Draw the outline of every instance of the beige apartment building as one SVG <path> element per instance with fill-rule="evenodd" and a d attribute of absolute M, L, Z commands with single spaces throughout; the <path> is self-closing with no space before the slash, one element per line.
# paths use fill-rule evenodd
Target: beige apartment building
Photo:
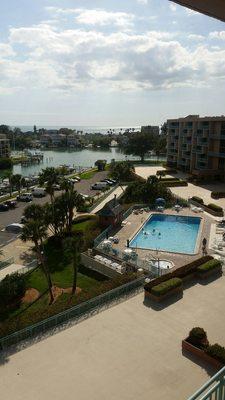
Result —
<path fill-rule="evenodd" d="M 190 115 L 184 118 L 173 119 L 167 120 L 168 128 L 167 159 L 168 165 L 180 169 L 198 177 L 206 178 L 221 179 L 225 179 L 225 116 L 205 117 L 199 117 L 199 115 Z"/>
<path fill-rule="evenodd" d="M 1 134 L 0 137 L 0 158 L 6 158 L 10 157 L 10 143 L 8 139 L 7 139 L 5 135 Z"/>

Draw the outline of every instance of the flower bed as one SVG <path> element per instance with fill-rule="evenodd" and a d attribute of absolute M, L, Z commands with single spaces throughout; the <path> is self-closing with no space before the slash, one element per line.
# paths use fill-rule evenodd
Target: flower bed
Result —
<path fill-rule="evenodd" d="M 152 287 L 150 292 L 148 291 L 145 292 L 145 295 L 155 301 L 160 302 L 164 300 L 166 298 L 174 294 L 182 293 L 183 291 L 182 280 L 178 278 L 173 278 L 166 281 Z"/>

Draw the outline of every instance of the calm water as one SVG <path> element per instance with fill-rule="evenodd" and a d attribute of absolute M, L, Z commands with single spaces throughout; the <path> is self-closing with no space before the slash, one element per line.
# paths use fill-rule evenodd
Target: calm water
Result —
<path fill-rule="evenodd" d="M 190 217 L 171 215 L 155 214 L 145 223 L 143 227 L 132 240 L 129 247 L 134 247 L 146 249 L 162 250 L 171 252 L 191 254 L 195 253 L 196 243 L 200 225 L 200 217 Z"/>
<path fill-rule="evenodd" d="M 13 173 L 18 173 L 24 176 L 34 175 L 40 172 L 44 168 L 52 166 L 56 167 L 63 164 L 68 165 L 79 167 L 93 167 L 96 160 L 101 159 L 105 159 L 109 162 L 113 159 L 118 161 L 126 159 L 126 156 L 117 148 L 112 148 L 108 150 L 102 150 L 98 149 L 96 150 L 92 149 L 74 150 L 63 151 L 57 150 L 46 150 L 40 151 L 44 154 L 44 158 L 42 163 L 28 166 L 15 165 L 13 169 Z M 129 156 L 130 161 L 136 157 Z M 156 157 L 151 157 L 152 160 Z"/>

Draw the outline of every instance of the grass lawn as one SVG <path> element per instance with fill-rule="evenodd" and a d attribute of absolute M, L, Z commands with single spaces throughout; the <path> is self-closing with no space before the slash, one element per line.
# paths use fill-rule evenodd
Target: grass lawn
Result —
<path fill-rule="evenodd" d="M 99 169 L 95 168 L 91 170 L 86 172 L 81 173 L 80 176 L 81 179 L 86 179 L 84 180 L 90 179 L 99 171 L 97 170 Z"/>

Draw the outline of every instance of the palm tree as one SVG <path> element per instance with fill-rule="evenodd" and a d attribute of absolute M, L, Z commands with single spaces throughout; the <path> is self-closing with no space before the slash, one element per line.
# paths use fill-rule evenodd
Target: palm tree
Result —
<path fill-rule="evenodd" d="M 75 294 L 77 285 L 77 278 L 78 266 L 80 259 L 80 252 L 79 250 L 82 244 L 82 234 L 74 236 L 65 238 L 63 242 L 64 248 L 64 254 L 68 260 L 72 261 L 73 271 L 73 280 L 72 291 L 72 295 Z"/>
<path fill-rule="evenodd" d="M 54 298 L 52 290 L 52 282 L 49 270 L 46 264 L 44 256 L 43 247 L 44 249 L 43 242 L 46 237 L 47 239 L 47 225 L 45 221 L 44 213 L 44 209 L 41 205 L 33 204 L 25 208 L 24 215 L 27 220 L 22 230 L 21 239 L 25 242 L 30 240 L 34 243 L 35 249 L 36 254 L 42 270 L 46 278 L 48 286 L 50 297 L 50 303 L 54 302 Z"/>
<path fill-rule="evenodd" d="M 46 192 L 50 195 L 51 201 L 51 203 L 53 203 L 55 190 L 54 187 L 54 185 L 59 183 L 60 176 L 59 172 L 56 168 L 52 167 L 48 167 L 41 172 L 39 176 L 39 184 L 42 185 L 46 184 Z"/>
<path fill-rule="evenodd" d="M 73 186 L 70 185 L 62 195 L 61 194 L 62 208 L 65 212 L 66 224 L 66 230 L 68 234 L 71 234 L 72 230 L 72 225 L 74 214 L 74 208 L 78 209 L 84 205 L 84 200 L 80 194 L 76 191 L 74 190 Z"/>
<path fill-rule="evenodd" d="M 17 174 L 13 175 L 12 175 L 11 179 L 12 187 L 15 187 L 19 194 L 20 196 L 21 192 L 21 189 L 24 185 L 25 183 L 25 179 L 21 176 L 23 175 Z"/>

